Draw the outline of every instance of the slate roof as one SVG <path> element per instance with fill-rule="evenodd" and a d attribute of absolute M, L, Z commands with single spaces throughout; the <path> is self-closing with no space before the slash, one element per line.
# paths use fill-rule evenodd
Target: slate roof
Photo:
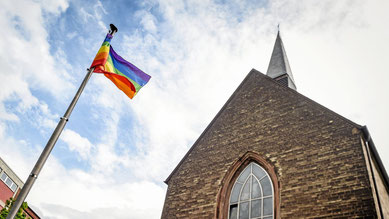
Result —
<path fill-rule="evenodd" d="M 274 46 L 270 61 L 266 75 L 274 79 L 280 78 L 285 75 L 287 76 L 288 82 L 287 86 L 295 90 L 296 90 L 296 88 L 292 73 L 286 53 L 280 34 L 279 30 L 277 36 Z"/>

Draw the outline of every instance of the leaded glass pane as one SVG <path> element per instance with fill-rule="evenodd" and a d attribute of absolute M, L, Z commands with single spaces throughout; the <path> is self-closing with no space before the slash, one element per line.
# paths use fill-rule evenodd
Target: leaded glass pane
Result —
<path fill-rule="evenodd" d="M 272 215 L 273 205 L 272 201 L 272 197 L 268 198 L 263 199 L 263 209 L 264 207 L 263 211 L 264 215 Z"/>
<path fill-rule="evenodd" d="M 253 168 L 252 171 L 255 176 L 260 180 L 262 177 L 266 175 L 266 174 L 263 169 L 258 166 L 259 165 L 254 164 L 253 166 L 252 164 Z"/>
<path fill-rule="evenodd" d="M 239 210 L 239 219 L 249 219 L 249 202 L 242 202 L 244 203 L 240 203 Z"/>
<path fill-rule="evenodd" d="M 251 203 L 251 218 L 253 218 L 260 217 L 261 215 L 261 199 L 257 200 L 253 200 Z"/>
<path fill-rule="evenodd" d="M 17 187 L 16 183 L 15 185 L 14 183 L 11 187 L 11 189 L 14 193 Z"/>
<path fill-rule="evenodd" d="M 251 198 L 253 199 L 261 197 L 261 190 L 259 184 L 259 183 L 254 176 L 253 178 L 252 176 L 252 185 Z"/>
<path fill-rule="evenodd" d="M 272 189 L 269 178 L 267 175 L 265 178 L 264 178 L 260 181 L 263 191 L 263 196 L 264 196 L 272 195 Z"/>
<path fill-rule="evenodd" d="M 245 168 L 239 176 L 235 183 L 231 192 L 230 199 L 229 219 L 257 219 L 261 218 L 263 219 L 267 218 L 268 219 L 273 218 L 273 197 L 273 190 L 272 183 L 269 176 L 263 168 L 253 162 Z"/>
<path fill-rule="evenodd" d="M 241 174 L 237 180 L 239 182 L 244 183 L 246 180 L 248 176 L 251 172 L 251 165 L 248 165 Z"/>
<path fill-rule="evenodd" d="M 12 184 L 13 183 L 11 179 L 9 178 L 6 179 L 6 183 L 10 188 Z"/>
<path fill-rule="evenodd" d="M 233 190 L 231 194 L 230 203 L 233 203 L 238 202 L 240 192 L 243 185 L 243 184 L 237 182 L 234 186 Z"/>
<path fill-rule="evenodd" d="M 238 204 L 237 206 L 237 204 L 235 205 L 231 205 L 230 210 L 230 214 L 229 218 L 232 219 L 237 219 Z"/>
<path fill-rule="evenodd" d="M 248 200 L 250 197 L 250 179 L 246 181 L 246 184 L 245 184 L 241 193 L 240 200 L 243 201 Z"/>
<path fill-rule="evenodd" d="M 7 176 L 4 171 L 2 175 L 1 174 L 1 178 L 4 182 L 6 180 Z"/>
<path fill-rule="evenodd" d="M 269 217 L 264 217 L 264 219 L 273 219 L 273 216 L 267 216 Z"/>

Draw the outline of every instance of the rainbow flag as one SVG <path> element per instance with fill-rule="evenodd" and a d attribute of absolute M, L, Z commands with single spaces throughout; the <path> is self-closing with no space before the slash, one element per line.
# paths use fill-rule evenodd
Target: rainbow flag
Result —
<path fill-rule="evenodd" d="M 148 75 L 138 68 L 129 62 L 125 60 L 115 52 L 110 44 L 110 42 L 113 36 L 108 33 L 92 64 L 90 68 L 95 67 L 94 72 L 97 73 L 103 73 L 108 78 L 121 90 L 129 97 L 132 99 L 146 83 L 150 80 L 151 76 Z"/>

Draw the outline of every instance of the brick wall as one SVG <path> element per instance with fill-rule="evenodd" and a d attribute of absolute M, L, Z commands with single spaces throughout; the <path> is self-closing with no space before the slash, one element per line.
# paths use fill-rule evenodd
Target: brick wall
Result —
<path fill-rule="evenodd" d="M 12 197 L 14 193 L 12 191 L 1 179 L 0 182 L 0 210 L 5 206 L 6 200 L 7 200 Z"/>
<path fill-rule="evenodd" d="M 222 180 L 231 166 L 235 162 L 248 151 L 252 151 L 258 154 L 274 167 L 280 186 L 280 216 L 285 218 L 310 217 L 343 217 L 372 216 L 376 215 L 372 194 L 360 140 L 360 127 L 292 90 L 281 86 L 268 77 L 256 71 L 252 70 L 233 95 L 196 142 L 179 166 L 168 179 L 168 188 L 161 218 L 214 218 L 217 211 L 217 205 L 218 194 L 223 186 Z"/>

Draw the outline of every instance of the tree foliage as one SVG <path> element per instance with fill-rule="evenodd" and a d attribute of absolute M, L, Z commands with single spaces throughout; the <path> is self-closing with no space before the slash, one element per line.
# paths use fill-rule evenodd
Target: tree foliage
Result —
<path fill-rule="evenodd" d="M 10 199 L 6 201 L 6 205 L 4 207 L 0 212 L 0 219 L 6 219 L 7 216 L 13 205 L 15 201 L 16 200 L 11 197 Z M 18 211 L 14 219 L 30 219 L 30 217 L 26 217 L 28 216 L 23 212 L 28 208 L 28 204 L 25 202 L 24 202 Z"/>

